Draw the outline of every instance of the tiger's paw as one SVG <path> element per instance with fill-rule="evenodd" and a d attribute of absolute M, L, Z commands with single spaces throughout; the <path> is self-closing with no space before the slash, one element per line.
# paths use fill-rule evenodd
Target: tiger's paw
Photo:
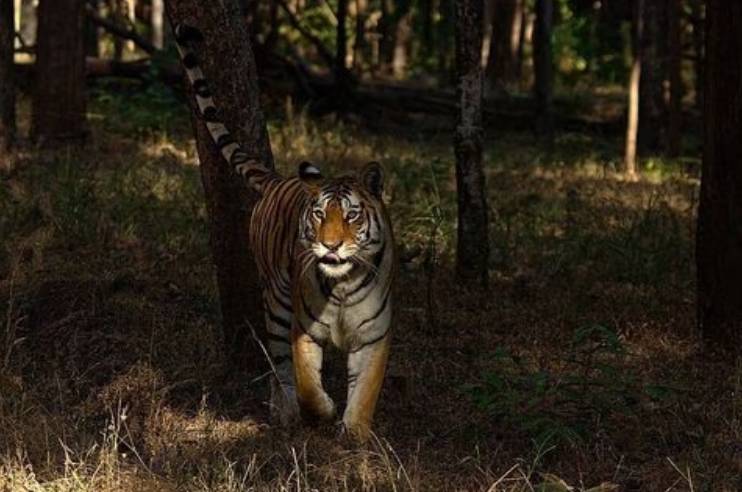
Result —
<path fill-rule="evenodd" d="M 321 397 L 310 405 L 303 406 L 304 416 L 310 421 L 314 421 L 325 422 L 334 420 L 336 418 L 337 414 L 336 406 L 332 399 L 324 392 Z"/>
<path fill-rule="evenodd" d="M 363 444 L 367 442 L 371 434 L 371 430 L 370 423 L 364 422 L 345 415 L 343 419 L 339 424 L 341 429 L 340 432 L 341 437 L 350 441 L 356 444 Z"/>

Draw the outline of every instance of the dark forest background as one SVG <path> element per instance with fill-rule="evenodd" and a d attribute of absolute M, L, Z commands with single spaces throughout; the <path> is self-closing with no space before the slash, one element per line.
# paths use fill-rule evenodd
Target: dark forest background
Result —
<path fill-rule="evenodd" d="M 0 490 L 90 491 L 173 490 L 505 490 L 509 491 L 742 490 L 742 194 L 742 4 L 723 0 L 225 0 L 0 0 L 0 486 Z M 388 174 L 385 196 L 395 229 L 400 259 L 393 347 L 372 441 L 361 448 L 340 438 L 332 426 L 286 430 L 270 424 L 266 404 L 269 369 L 260 346 L 262 331 L 259 287 L 244 233 L 253 198 L 223 161 L 195 113 L 167 21 L 197 26 L 205 38 L 194 46 L 225 122 L 248 152 L 288 176 L 306 159 L 331 176 L 351 172 L 370 159 L 382 162 Z M 344 401 L 343 354 L 333 355 L 325 371 L 331 394 Z"/>

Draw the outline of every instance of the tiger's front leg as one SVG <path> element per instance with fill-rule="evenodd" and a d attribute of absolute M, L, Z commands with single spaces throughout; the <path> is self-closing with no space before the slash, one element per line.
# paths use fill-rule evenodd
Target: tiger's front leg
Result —
<path fill-rule="evenodd" d="M 381 390 L 388 358 L 391 335 L 390 331 L 386 329 L 386 334 L 380 339 L 366 345 L 355 351 L 350 352 L 348 356 L 348 402 L 343 418 L 343 424 L 346 430 L 356 439 L 362 442 L 367 440 L 369 435 L 377 401 Z"/>
<path fill-rule="evenodd" d="M 292 345 L 296 387 L 298 402 L 303 414 L 309 419 L 330 420 L 334 418 L 336 414 L 335 404 L 325 391 L 322 385 L 321 374 L 323 355 L 323 349 L 306 333 L 295 325 L 292 329 Z"/>

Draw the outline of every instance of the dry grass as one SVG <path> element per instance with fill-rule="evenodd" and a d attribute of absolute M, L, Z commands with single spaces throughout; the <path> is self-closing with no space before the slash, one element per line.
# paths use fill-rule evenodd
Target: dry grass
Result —
<path fill-rule="evenodd" d="M 500 490 L 504 491 L 625 490 L 742 490 L 741 364 L 734 366 L 701 354 L 694 330 L 692 236 L 697 179 L 676 166 L 660 163 L 639 183 L 624 183 L 611 166 L 621 142 L 580 135 L 562 135 L 554 155 L 547 157 L 527 135 L 493 135 L 487 158 L 493 225 L 492 287 L 489 292 L 470 291 L 451 282 L 450 260 L 454 238 L 454 181 L 447 135 L 405 136 L 370 135 L 332 121 L 316 123 L 297 115 L 271 125 L 272 143 L 282 165 L 309 158 L 335 171 L 377 158 L 391 171 L 388 191 L 395 227 L 406 249 L 423 252 L 401 270 L 393 355 L 378 414 L 377 437 L 362 449 L 340 440 L 333 426 L 282 430 L 267 422 L 265 377 L 225 371 L 219 349 L 217 304 L 197 168 L 187 125 L 179 118 L 167 131 L 124 127 L 106 104 L 99 102 L 95 114 L 101 126 L 86 151 L 49 155 L 26 149 L 1 177 L 0 201 L 2 333 L 0 351 L 0 490 L 78 491 L 181 490 Z M 539 400 L 536 414 L 565 416 L 589 430 L 567 440 L 544 440 L 529 430 L 515 407 L 508 419 L 477 404 L 469 389 L 498 369 L 496 353 L 504 348 L 517 359 L 525 375 L 547 372 L 557 378 L 567 375 L 570 342 L 576 329 L 599 324 L 617 335 L 623 355 L 599 360 L 632 377 L 629 407 L 595 412 L 596 390 L 587 390 L 566 407 L 551 399 Z M 337 354 L 329 360 L 329 389 L 343 401 L 342 362 Z M 642 389 L 654 384 L 670 390 L 663 396 L 651 399 Z"/>

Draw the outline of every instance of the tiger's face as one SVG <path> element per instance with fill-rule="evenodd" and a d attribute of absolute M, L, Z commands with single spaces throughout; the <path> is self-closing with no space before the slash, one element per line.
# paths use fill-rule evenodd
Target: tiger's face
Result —
<path fill-rule="evenodd" d="M 340 278 L 346 276 L 356 267 L 374 267 L 374 257 L 385 247 L 385 238 L 388 227 L 382 208 L 383 171 L 379 163 L 368 163 L 357 177 L 343 177 L 322 182 L 318 169 L 305 162 L 300 169 L 300 176 L 307 186 L 311 198 L 301 217 L 300 226 L 300 241 L 315 256 L 320 272 L 329 278 Z"/>

